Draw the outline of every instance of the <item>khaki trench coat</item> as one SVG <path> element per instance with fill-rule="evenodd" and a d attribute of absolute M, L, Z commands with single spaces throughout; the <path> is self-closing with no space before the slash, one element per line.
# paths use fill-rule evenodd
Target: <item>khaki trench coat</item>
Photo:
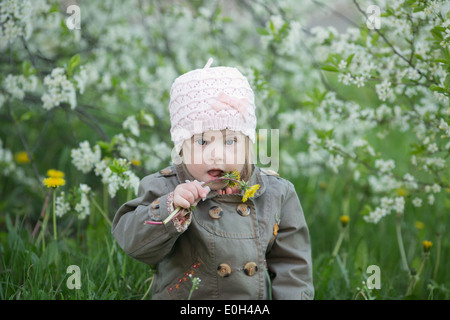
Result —
<path fill-rule="evenodd" d="M 191 277 L 198 277 L 201 281 L 198 289 L 193 292 L 191 299 L 249 299 L 313 299 L 312 266 L 309 233 L 298 197 L 292 183 L 266 170 L 256 167 L 249 181 L 249 185 L 260 184 L 260 188 L 253 197 L 242 203 L 242 194 L 220 195 L 212 190 L 203 202 L 201 199 L 191 214 L 191 222 L 185 231 L 178 231 L 173 222 L 162 225 L 143 224 L 147 220 L 163 221 L 170 213 L 168 207 L 168 198 L 177 185 L 193 178 L 184 170 L 182 165 L 174 165 L 156 173 L 145 177 L 140 183 L 138 197 L 122 205 L 114 217 L 112 228 L 112 233 L 120 246 L 128 255 L 149 265 L 156 265 L 157 271 L 154 281 L 152 299 L 187 299 L 192 286 Z"/>

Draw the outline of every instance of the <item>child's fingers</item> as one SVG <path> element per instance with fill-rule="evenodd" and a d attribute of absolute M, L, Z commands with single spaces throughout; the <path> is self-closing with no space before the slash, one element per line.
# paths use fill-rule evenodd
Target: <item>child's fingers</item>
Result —
<path fill-rule="evenodd" d="M 194 182 L 187 183 L 187 189 L 188 187 L 190 191 L 191 190 L 196 200 L 204 199 L 207 195 L 209 193 L 210 189 L 208 186 L 204 187 L 198 182 L 194 181 Z"/>
<path fill-rule="evenodd" d="M 225 190 L 226 194 L 231 194 L 238 193 L 239 188 L 238 187 L 230 188 L 232 187 L 227 187 Z"/>
<path fill-rule="evenodd" d="M 184 185 L 179 185 L 174 191 L 174 205 L 176 206 L 180 206 L 187 209 L 192 205 L 195 203 L 196 199 L 198 196 L 196 190 L 192 190 L 192 187 L 191 187 Z"/>
<path fill-rule="evenodd" d="M 206 197 L 210 190 L 209 186 L 204 187 L 199 183 L 197 182 L 193 182 L 193 187 L 194 185 L 197 191 L 198 197 L 203 199 L 204 198 Z"/>
<path fill-rule="evenodd" d="M 179 206 L 186 209 L 189 209 L 191 205 L 190 202 L 183 197 L 178 195 L 174 195 L 173 204 L 174 202 L 174 207 L 178 207 Z"/>
<path fill-rule="evenodd" d="M 180 206 L 187 209 L 191 206 L 197 204 L 199 200 L 205 198 L 210 190 L 210 187 L 202 187 L 200 183 L 196 182 L 189 182 L 187 183 L 181 184 L 177 186 L 174 192 L 174 203 L 176 206 Z"/>

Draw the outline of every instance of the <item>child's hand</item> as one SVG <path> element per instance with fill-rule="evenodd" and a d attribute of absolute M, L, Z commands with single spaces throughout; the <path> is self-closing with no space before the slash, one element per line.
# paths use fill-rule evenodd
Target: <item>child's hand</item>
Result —
<path fill-rule="evenodd" d="M 206 197 L 210 190 L 209 187 L 202 187 L 200 183 L 195 181 L 191 182 L 183 183 L 177 186 L 174 191 L 174 195 L 173 202 L 175 208 L 179 206 L 183 208 L 188 209 L 192 206 L 197 205 L 198 201 Z"/>
<path fill-rule="evenodd" d="M 233 187 L 235 188 L 227 187 L 224 189 L 222 189 L 216 190 L 219 195 L 230 194 L 239 193 L 239 187 Z"/>

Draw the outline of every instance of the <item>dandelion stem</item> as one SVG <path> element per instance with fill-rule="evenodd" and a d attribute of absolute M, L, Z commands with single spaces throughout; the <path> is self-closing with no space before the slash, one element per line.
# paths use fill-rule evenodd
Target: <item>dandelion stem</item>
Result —
<path fill-rule="evenodd" d="M 342 229 L 339 236 L 338 240 L 332 253 L 332 256 L 333 258 L 337 256 L 339 250 L 345 235 L 345 229 Z"/>
<path fill-rule="evenodd" d="M 220 178 L 216 178 L 202 184 L 202 187 L 204 187 L 208 185 L 209 184 L 213 183 L 217 181 L 231 181 L 235 182 L 239 184 L 241 181 L 231 178 L 221 177 Z"/>
<path fill-rule="evenodd" d="M 54 236 L 54 240 L 57 241 L 57 234 L 56 217 L 55 205 L 56 199 L 56 192 L 57 191 L 53 190 L 53 226 Z"/>
<path fill-rule="evenodd" d="M 163 222 L 163 224 L 166 224 L 174 218 L 177 213 L 181 210 L 181 207 L 177 207 Z"/>
<path fill-rule="evenodd" d="M 433 274 L 433 280 L 437 279 L 436 278 L 439 267 L 440 260 L 441 248 L 441 237 L 439 233 L 437 236 L 437 246 L 436 259 L 435 266 Z"/>
<path fill-rule="evenodd" d="M 427 260 L 429 253 L 424 253 L 423 256 L 422 262 L 418 272 L 417 277 L 421 277 L 420 276 L 423 270 L 425 263 L 426 259 Z"/>
<path fill-rule="evenodd" d="M 396 233 L 399 246 L 400 253 L 402 261 L 402 267 L 405 271 L 409 271 L 409 269 L 406 256 L 404 247 L 401 232 L 401 228 L 402 216 L 400 213 L 398 216 L 397 214 L 396 229 Z"/>
<path fill-rule="evenodd" d="M 416 275 L 412 275 L 410 284 L 407 291 L 406 296 L 412 295 L 413 292 L 417 283 L 420 279 L 420 276 L 423 270 L 424 266 L 429 254 L 428 252 L 424 252 L 422 262 L 418 272 Z"/>

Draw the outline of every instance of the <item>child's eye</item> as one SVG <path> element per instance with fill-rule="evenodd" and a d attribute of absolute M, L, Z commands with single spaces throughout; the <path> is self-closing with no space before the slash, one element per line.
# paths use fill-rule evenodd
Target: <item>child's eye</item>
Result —
<path fill-rule="evenodd" d="M 206 145 L 207 141 L 203 139 L 199 139 L 195 141 L 197 142 L 195 143 L 199 143 L 198 144 L 203 146 Z"/>
<path fill-rule="evenodd" d="M 231 138 L 233 139 L 227 139 L 225 142 L 226 145 L 232 145 L 237 142 L 237 139 L 235 138 Z"/>

